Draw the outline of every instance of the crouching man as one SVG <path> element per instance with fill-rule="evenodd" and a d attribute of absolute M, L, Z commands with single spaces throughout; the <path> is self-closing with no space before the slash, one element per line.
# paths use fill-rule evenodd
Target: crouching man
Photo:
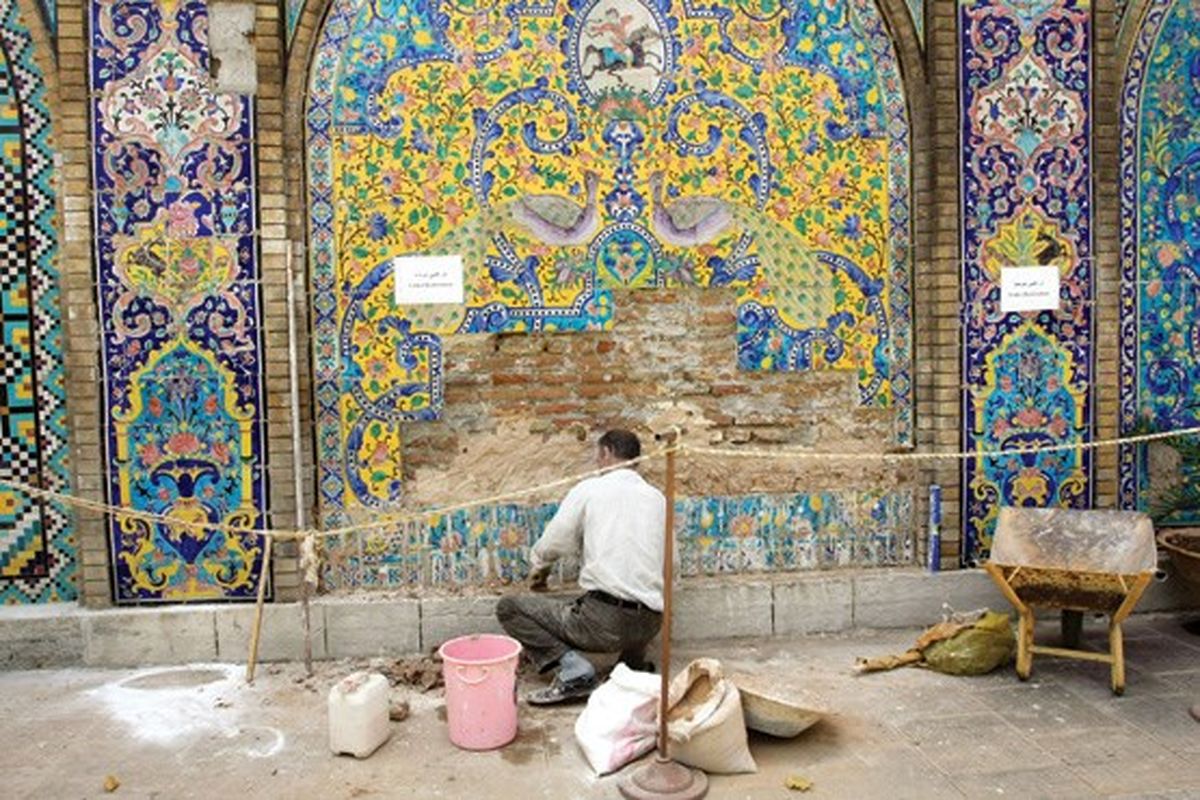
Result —
<path fill-rule="evenodd" d="M 558 668 L 551 685 L 526 697 L 531 704 L 547 705 L 587 696 L 598 684 L 597 672 L 582 652 L 620 653 L 620 659 L 633 669 L 645 668 L 644 650 L 661 626 L 665 497 L 642 478 L 628 462 L 639 457 L 641 448 L 637 434 L 619 429 L 606 432 L 598 442 L 598 465 L 612 470 L 600 476 L 583 480 L 569 491 L 532 551 L 531 590 L 543 591 L 553 562 L 565 556 L 581 557 L 579 584 L 585 593 L 571 600 L 531 595 L 502 597 L 497 606 L 497 619 L 508 634 L 522 643 L 529 658 L 541 674 Z"/>

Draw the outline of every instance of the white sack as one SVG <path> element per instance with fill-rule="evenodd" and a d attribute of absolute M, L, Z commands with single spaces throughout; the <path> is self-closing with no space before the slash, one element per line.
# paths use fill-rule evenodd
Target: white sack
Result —
<path fill-rule="evenodd" d="M 757 767 L 749 750 L 740 694 L 736 686 L 724 677 L 719 661 L 712 659 L 697 659 L 671 681 L 668 694 L 668 736 L 671 742 L 670 755 L 677 761 L 711 773 L 724 774 L 756 772 Z"/>
<path fill-rule="evenodd" d="M 575 723 L 575 735 L 590 765 L 600 776 L 615 771 L 656 747 L 660 677 L 651 673 L 636 672 L 619 663 L 612 672 L 608 680 L 592 693 L 584 710 Z"/>

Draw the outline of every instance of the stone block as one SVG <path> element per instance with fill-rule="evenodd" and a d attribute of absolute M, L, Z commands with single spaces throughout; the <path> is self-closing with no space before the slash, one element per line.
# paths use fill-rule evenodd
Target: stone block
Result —
<path fill-rule="evenodd" d="M 1200 586 L 1189 584 L 1182 578 L 1169 560 L 1164 559 L 1159 562 L 1161 570 L 1159 579 L 1153 580 L 1146 590 L 1138 604 L 1135 608 L 1135 612 L 1149 612 L 1194 609 L 1200 606 Z"/>
<path fill-rule="evenodd" d="M 773 608 L 772 587 L 769 582 L 745 582 L 739 578 L 727 578 L 719 582 L 709 582 L 686 585 L 676 593 L 672 637 L 679 640 L 755 636 L 771 636 L 773 631 Z"/>
<path fill-rule="evenodd" d="M 128 667 L 163 664 L 180 664 L 192 662 L 211 662 L 217 658 L 217 648 L 214 606 L 176 606 L 168 609 L 126 608 L 81 612 L 81 623 L 84 645 L 84 664 L 96 667 Z"/>
<path fill-rule="evenodd" d="M 0 613 L 0 669 L 36 669 L 79 665 L 83 663 L 84 640 L 78 607 L 73 604 L 55 604 L 46 606 L 10 608 Z"/>
<path fill-rule="evenodd" d="M 475 597 L 427 597 L 421 600 L 421 629 L 420 648 L 424 653 L 432 650 L 448 640 L 459 636 L 483 633 L 504 633 L 495 616 L 495 607 L 499 598 L 495 596 L 479 596 Z"/>
<path fill-rule="evenodd" d="M 215 73 L 216 90 L 223 93 L 254 95 L 258 86 L 254 29 L 255 7 L 253 2 L 220 0 L 209 5 L 208 36 Z"/>
<path fill-rule="evenodd" d="M 304 639 L 301 607 L 299 603 L 273 603 L 265 606 L 259 644 L 258 661 L 302 661 L 304 656 Z M 215 611 L 216 621 L 217 658 L 221 661 L 243 662 L 247 660 L 255 609 L 253 605 L 221 606 Z M 321 603 L 313 603 L 311 607 L 312 651 L 314 660 L 327 658 L 324 615 Z"/>
<path fill-rule="evenodd" d="M 987 607 L 996 610 L 1011 610 L 1011 606 L 984 571 L 976 569 L 929 573 L 911 570 L 884 570 L 859 572 L 853 576 L 854 594 L 853 626 L 867 628 L 924 627 L 940 621 L 948 610 L 963 612 Z"/>
<path fill-rule="evenodd" d="M 774 634 L 779 635 L 793 635 L 841 631 L 850 628 L 853 623 L 853 582 L 850 575 L 836 573 L 800 577 L 794 581 L 777 583 L 774 587 Z"/>
<path fill-rule="evenodd" d="M 351 600 L 333 600 L 322 602 L 324 616 L 328 653 L 331 658 L 399 656 L 420 651 L 420 601 L 413 599 L 390 599 L 384 600 L 355 599 Z"/>

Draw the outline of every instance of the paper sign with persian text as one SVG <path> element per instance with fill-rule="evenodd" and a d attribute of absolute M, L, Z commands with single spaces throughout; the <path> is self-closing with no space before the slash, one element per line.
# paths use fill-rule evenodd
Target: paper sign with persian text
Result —
<path fill-rule="evenodd" d="M 1059 308 L 1060 275 L 1058 266 L 1014 266 L 1001 268 L 1001 313 L 1032 311 L 1055 310 Z"/>
<path fill-rule="evenodd" d="M 460 304 L 464 302 L 463 263 L 461 255 L 411 255 L 392 258 L 393 273 L 395 280 L 395 298 L 397 305 Z"/>

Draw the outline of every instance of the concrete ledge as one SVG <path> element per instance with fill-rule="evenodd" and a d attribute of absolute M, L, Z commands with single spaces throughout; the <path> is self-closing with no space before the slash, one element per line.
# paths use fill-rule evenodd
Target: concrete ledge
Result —
<path fill-rule="evenodd" d="M 1152 581 L 1146 590 L 1135 611 L 1151 612 L 1160 611 L 1182 610 L 1200 608 L 1200 588 L 1192 586 L 1180 577 L 1173 563 L 1168 559 L 1161 559 L 1160 565 L 1164 579 Z"/>
<path fill-rule="evenodd" d="M 431 597 L 420 600 L 420 637 L 419 650 L 429 652 L 448 640 L 460 636 L 478 633 L 504 633 L 495 616 L 495 607 L 499 598 L 495 596 L 478 596 L 474 597 Z"/>
<path fill-rule="evenodd" d="M 791 582 L 774 584 L 774 634 L 779 635 L 790 635 L 841 631 L 853 627 L 854 601 L 853 582 L 849 576 L 832 574 L 795 579 Z"/>
<path fill-rule="evenodd" d="M 132 666 L 170 664 L 217 660 L 217 646 L 215 614 L 212 606 L 186 607 L 181 606 L 162 609 L 130 608 L 90 612 L 82 615 L 83 663 L 89 666 Z"/>
<path fill-rule="evenodd" d="M 1005 611 L 1011 607 L 981 569 L 929 574 L 913 568 L 689 579 L 676 595 L 675 639 L 682 640 L 837 632 L 857 628 L 925 627 L 943 618 L 945 604 L 958 612 L 987 607 Z M 90 610 L 73 604 L 0 608 L 0 670 L 79 665 L 110 667 L 180 664 L 198 661 L 245 661 L 254 610 L 253 605 L 203 605 Z M 501 631 L 493 613 L 498 596 L 429 596 L 424 598 L 378 599 L 365 592 L 361 596 L 322 598 L 312 604 L 313 658 L 396 656 L 429 651 L 454 636 Z M 266 606 L 259 657 L 263 661 L 300 660 L 304 655 L 300 604 L 276 603 Z M 1152 583 L 1135 612 L 1159 612 L 1200 608 L 1200 592 L 1182 581 L 1167 563 L 1167 580 Z"/>
<path fill-rule="evenodd" d="M 323 607 L 326 643 L 329 657 L 335 658 L 354 657 L 374 657 L 418 652 L 421 647 L 420 633 L 421 601 L 414 599 L 391 599 L 378 601 L 339 598 L 335 600 L 322 601 L 314 610 Z"/>
<path fill-rule="evenodd" d="M 72 666 L 80 663 L 84 649 L 84 639 L 80 617 L 76 614 L 53 616 L 47 614 L 27 615 L 6 615 L 0 616 L 0 669 L 33 669 Z"/>
<path fill-rule="evenodd" d="M 259 662 L 303 660 L 304 648 L 303 625 L 301 607 L 298 603 L 268 604 L 264 609 L 258 656 Z M 247 658 L 255 608 L 251 605 L 222 606 L 215 610 L 215 621 L 218 661 L 245 662 Z M 325 627 L 322 605 L 314 602 L 311 608 L 313 659 L 324 659 L 329 657 L 326 646 Z"/>
<path fill-rule="evenodd" d="M 677 593 L 672 632 L 673 638 L 681 640 L 730 637 L 771 636 L 773 631 L 773 611 L 772 586 L 770 582 L 739 582 L 685 583 Z"/>
<path fill-rule="evenodd" d="M 1012 608 L 984 571 L 973 569 L 932 573 L 890 570 L 866 571 L 855 574 L 853 626 L 871 628 L 924 627 L 941 620 L 946 606 L 955 611 L 969 611 L 985 607 L 997 610 Z"/>

